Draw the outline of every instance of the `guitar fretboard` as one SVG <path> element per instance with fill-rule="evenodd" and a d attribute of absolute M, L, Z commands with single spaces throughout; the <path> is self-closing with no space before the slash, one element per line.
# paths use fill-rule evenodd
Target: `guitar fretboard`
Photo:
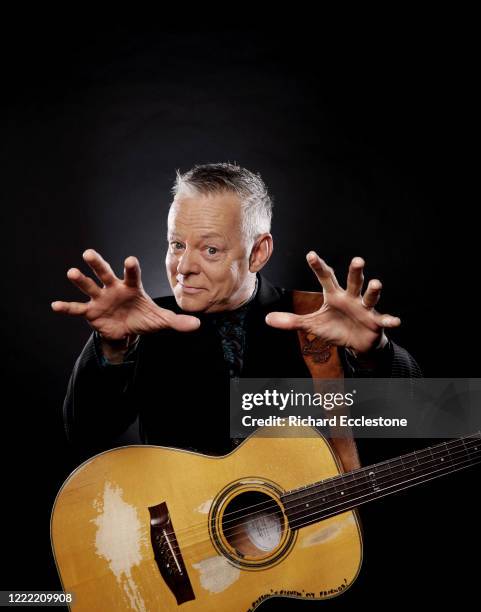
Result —
<path fill-rule="evenodd" d="M 463 469 L 481 462 L 481 432 L 472 435 L 446 442 L 385 461 L 325 480 L 285 493 L 282 498 L 291 529 L 297 529 L 354 508 L 367 502 L 428 481 L 441 476 Z"/>

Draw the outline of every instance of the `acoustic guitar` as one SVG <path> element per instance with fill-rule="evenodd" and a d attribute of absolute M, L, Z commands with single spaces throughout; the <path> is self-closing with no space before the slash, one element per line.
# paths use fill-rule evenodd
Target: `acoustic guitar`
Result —
<path fill-rule="evenodd" d="M 189 611 L 252 612 L 268 598 L 281 596 L 309 600 L 337 597 L 352 585 L 360 571 L 363 545 L 356 506 L 481 462 L 481 433 L 461 438 L 342 474 L 340 465 L 327 440 L 315 430 L 309 430 L 309 436 L 299 437 L 299 430 L 288 436 L 289 427 L 258 431 L 226 456 L 214 457 L 186 451 L 152 446 L 127 446 L 108 451 L 91 458 L 74 471 L 61 488 L 53 508 L 51 526 L 53 552 L 64 590 L 75 594 L 71 608 L 77 611 Z"/>

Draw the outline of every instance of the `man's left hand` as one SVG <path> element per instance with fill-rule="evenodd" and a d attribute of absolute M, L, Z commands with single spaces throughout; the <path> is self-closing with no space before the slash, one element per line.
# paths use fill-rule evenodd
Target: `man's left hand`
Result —
<path fill-rule="evenodd" d="M 382 283 L 376 279 L 370 280 L 365 292 L 361 295 L 364 279 L 363 270 L 365 263 L 361 257 L 355 257 L 350 264 L 347 281 L 347 288 L 343 289 L 339 284 L 332 268 L 312 250 L 307 255 L 307 261 L 317 277 L 323 289 L 324 301 L 320 309 L 310 314 L 302 315 L 285 312 L 271 312 L 266 317 L 266 324 L 280 329 L 301 330 L 314 335 L 329 344 L 348 348 L 357 356 L 368 356 L 386 344 L 387 339 L 383 329 L 398 327 L 401 322 L 399 318 L 388 314 L 381 314 L 374 309 L 380 298 Z"/>

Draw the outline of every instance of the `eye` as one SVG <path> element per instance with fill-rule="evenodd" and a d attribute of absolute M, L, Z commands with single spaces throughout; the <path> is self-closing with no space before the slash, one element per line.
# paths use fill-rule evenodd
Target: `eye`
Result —
<path fill-rule="evenodd" d="M 210 256 L 211 255 L 215 255 L 218 251 L 219 250 L 215 247 L 208 247 L 207 250 Z"/>
<path fill-rule="evenodd" d="M 182 243 L 177 241 L 173 241 L 172 243 L 171 241 L 171 246 L 173 250 L 178 250 L 183 248 L 183 244 Z"/>

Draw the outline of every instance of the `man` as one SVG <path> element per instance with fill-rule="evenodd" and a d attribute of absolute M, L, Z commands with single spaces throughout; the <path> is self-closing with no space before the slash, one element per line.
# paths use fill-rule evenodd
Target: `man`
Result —
<path fill-rule="evenodd" d="M 341 288 L 332 269 L 312 250 L 306 258 L 322 287 L 324 298 L 323 307 L 308 315 L 293 314 L 291 291 L 274 287 L 259 273 L 272 255 L 273 241 L 271 233 L 272 201 L 260 176 L 231 163 L 199 165 L 177 178 L 168 218 L 168 246 L 165 267 L 174 296 L 151 299 L 142 288 L 140 264 L 134 256 L 126 258 L 123 279 L 118 278 L 104 259 L 90 248 L 82 256 L 103 286 L 73 267 L 66 275 L 89 298 L 89 302 L 52 302 L 53 311 L 84 317 L 94 330 L 76 363 L 68 387 L 64 410 L 67 434 L 85 455 L 115 445 L 133 422 L 138 423 L 140 440 L 147 443 L 192 448 L 205 452 L 224 453 L 230 449 L 228 409 L 230 378 L 235 376 L 271 378 L 305 378 L 311 376 L 301 354 L 296 330 L 311 333 L 330 345 L 338 348 L 345 375 L 420 376 L 418 365 L 406 351 L 388 339 L 384 330 L 401 325 L 399 318 L 376 311 L 382 283 L 372 279 L 362 295 L 364 261 L 356 256 L 350 264 L 346 289 Z"/>

